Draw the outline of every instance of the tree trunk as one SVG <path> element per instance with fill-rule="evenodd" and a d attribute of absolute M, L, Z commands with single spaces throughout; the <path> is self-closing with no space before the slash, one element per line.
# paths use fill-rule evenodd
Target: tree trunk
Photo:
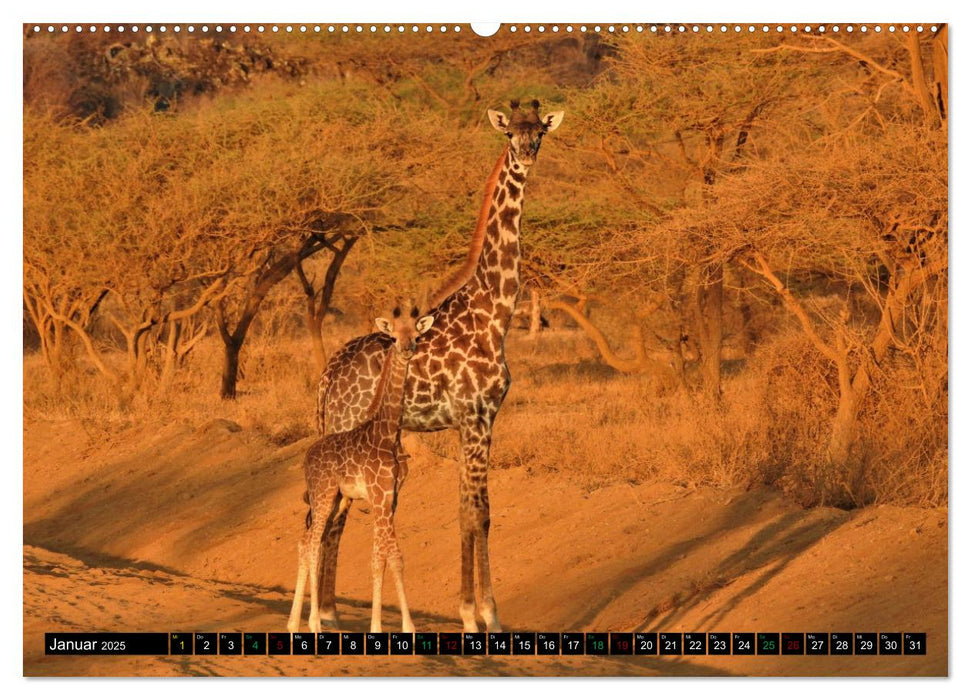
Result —
<path fill-rule="evenodd" d="M 221 388 L 221 397 L 225 399 L 235 399 L 239 356 L 249 328 L 259 312 L 262 303 L 273 287 L 284 279 L 304 260 L 325 247 L 333 247 L 332 242 L 314 235 L 306 240 L 296 249 L 282 254 L 274 260 L 273 251 L 270 251 L 262 268 L 253 275 L 246 287 L 246 297 L 238 304 L 238 318 L 234 328 L 230 330 L 230 320 L 227 315 L 225 302 L 221 303 L 218 314 L 218 327 L 224 343 L 224 364 Z M 346 245 L 343 250 L 342 262 L 351 245 Z M 335 260 L 340 252 L 335 248 Z M 335 280 L 339 264 L 333 275 Z M 329 304 L 330 300 L 328 296 L 324 301 Z M 328 276 L 332 273 L 328 269 Z M 331 295 L 333 291 L 331 281 Z"/>
<path fill-rule="evenodd" d="M 848 363 L 848 350 L 838 336 L 837 350 L 841 361 L 837 363 L 840 377 L 840 399 L 830 441 L 830 457 L 835 464 L 847 465 L 858 431 L 859 413 L 870 391 L 872 380 L 869 363 L 881 363 L 893 344 L 911 294 L 931 277 L 946 267 L 946 263 L 941 259 L 925 261 L 924 266 L 912 261 L 907 263 L 898 270 L 884 300 L 879 327 L 856 371 L 851 375 Z"/>
<path fill-rule="evenodd" d="M 705 393 L 715 399 L 719 398 L 721 394 L 720 380 L 721 376 L 721 355 L 723 339 L 723 282 L 721 265 L 717 265 L 708 270 L 699 271 L 699 277 L 695 283 L 692 305 L 697 346 L 700 356 L 699 360 Z"/>
<path fill-rule="evenodd" d="M 679 339 L 675 350 L 671 352 L 672 366 L 676 381 L 679 388 L 684 389 L 687 385 L 686 369 L 685 364 L 684 343 Z"/>
<path fill-rule="evenodd" d="M 163 365 L 159 382 L 160 387 L 164 392 L 168 389 L 173 379 L 178 358 L 177 350 L 179 343 L 179 337 L 181 333 L 181 323 L 177 321 L 168 323 L 168 331 L 166 342 L 163 347 L 164 358 Z"/>
<path fill-rule="evenodd" d="M 906 36 L 906 43 L 910 59 L 911 83 L 923 113 L 925 126 L 930 127 L 934 126 L 935 121 L 939 119 L 939 113 L 929 90 L 925 76 L 919 36 L 913 31 Z"/>
<path fill-rule="evenodd" d="M 57 325 L 44 310 L 40 300 L 34 298 L 25 291 L 24 296 L 24 308 L 34 327 L 38 336 L 40 350 L 45 363 L 55 380 L 59 381 L 61 367 L 55 351 L 57 340 Z"/>
<path fill-rule="evenodd" d="M 221 398 L 226 399 L 235 399 L 237 391 L 237 383 L 240 352 L 243 343 L 230 339 L 228 342 L 224 342 L 224 355 L 221 388 Z"/>
<path fill-rule="evenodd" d="M 307 314 L 306 321 L 311 338 L 312 347 L 314 355 L 316 367 L 319 372 L 323 372 L 325 368 L 328 359 L 322 336 L 322 317 L 318 320 L 314 315 Z"/>
<path fill-rule="evenodd" d="M 739 283 L 736 298 L 736 302 L 742 324 L 741 332 L 742 340 L 742 351 L 745 357 L 749 357 L 754 351 L 758 344 L 758 335 L 755 327 L 752 307 L 748 300 L 749 295 L 743 291 L 748 289 L 750 285 L 745 268 L 737 269 Z"/>
<path fill-rule="evenodd" d="M 720 279 L 701 291 L 704 299 L 703 308 L 703 324 L 705 328 L 704 345 L 702 352 L 702 374 L 706 391 L 711 397 L 718 399 L 721 394 L 721 356 L 723 340 L 723 321 L 722 317 L 723 291 L 723 283 Z"/>
<path fill-rule="evenodd" d="M 318 294 L 311 281 L 307 277 L 299 260 L 296 265 L 296 270 L 306 296 L 305 322 L 310 336 L 318 371 L 323 372 L 326 366 L 327 357 L 322 338 L 322 324 L 331 305 L 339 273 L 351 249 L 357 241 L 357 237 L 342 237 L 343 245 L 332 245 L 333 255 L 326 272 L 323 285 L 319 293 L 320 299 L 319 304 L 317 298 Z"/>
<path fill-rule="evenodd" d="M 945 24 L 939 31 L 933 42 L 934 94 L 935 102 L 937 107 L 943 130 L 947 131 L 949 111 L 948 106 L 948 28 Z"/>
<path fill-rule="evenodd" d="M 541 327 L 540 296 L 538 289 L 533 287 L 530 292 L 531 303 L 530 314 L 530 321 L 528 337 L 534 339 L 537 337 Z"/>
<path fill-rule="evenodd" d="M 250 326 L 258 313 L 262 302 L 273 286 L 282 280 L 296 265 L 300 258 L 300 252 L 286 254 L 272 264 L 268 262 L 263 270 L 257 274 L 248 287 L 245 299 L 241 302 L 239 315 L 234 329 L 230 331 L 228 318 L 224 304 L 220 306 L 218 317 L 219 331 L 224 343 L 224 360 L 220 396 L 224 399 L 232 399 L 236 398 L 239 361 L 239 356 Z"/>
<path fill-rule="evenodd" d="M 856 442 L 859 425 L 858 419 L 860 404 L 858 392 L 852 390 L 841 392 L 828 447 L 829 458 L 831 463 L 840 467 L 849 466 L 852 449 Z"/>
<path fill-rule="evenodd" d="M 51 366 L 58 377 L 63 376 L 64 364 L 64 357 L 63 353 L 65 337 L 65 325 L 56 321 L 51 321 L 52 328 L 51 345 L 49 352 Z"/>
<path fill-rule="evenodd" d="M 33 294 L 24 291 L 24 308 L 32 322 L 38 335 L 40 349 L 46 365 L 58 386 L 65 369 L 65 361 L 63 353 L 64 343 L 66 336 L 66 327 L 63 323 L 56 320 L 46 310 L 48 306 L 53 307 L 53 302 L 49 299 L 44 300 Z"/>

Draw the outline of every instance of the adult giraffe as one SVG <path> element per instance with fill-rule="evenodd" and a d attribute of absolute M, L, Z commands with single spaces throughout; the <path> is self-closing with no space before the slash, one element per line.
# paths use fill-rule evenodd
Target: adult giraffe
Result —
<path fill-rule="evenodd" d="M 563 118 L 562 110 L 539 117 L 537 100 L 529 111 L 520 110 L 518 101 L 513 101 L 511 116 L 489 109 L 489 122 L 509 140 L 487 183 L 486 194 L 466 264 L 432 300 L 428 311 L 437 321 L 419 340 L 408 371 L 404 392 L 403 429 L 419 432 L 458 429 L 465 462 L 460 474 L 460 515 L 462 575 L 460 613 L 465 631 L 477 631 L 473 569 L 477 569 L 479 611 L 489 631 L 501 631 L 492 590 L 488 551 L 489 513 L 487 474 L 493 424 L 511 382 L 504 354 L 504 341 L 512 319 L 520 287 L 520 222 L 526 177 L 537 155 L 544 135 L 556 129 Z M 387 335 L 373 334 L 353 339 L 331 358 L 322 375 L 318 389 L 317 419 L 320 433 L 346 431 L 365 421 L 391 340 Z M 327 590 L 320 591 L 321 614 L 324 619 L 336 620 L 333 580 L 327 579 Z M 338 539 L 345 521 L 336 522 Z"/>

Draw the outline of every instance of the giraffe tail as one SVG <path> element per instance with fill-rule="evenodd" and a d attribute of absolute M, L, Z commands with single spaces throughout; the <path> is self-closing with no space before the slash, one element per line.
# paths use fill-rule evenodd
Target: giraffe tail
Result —
<path fill-rule="evenodd" d="M 306 529 L 310 529 L 312 525 L 313 519 L 312 515 L 314 510 L 310 506 L 307 513 L 305 517 L 305 525 Z M 305 491 L 303 495 L 303 499 L 306 504 L 310 505 L 309 491 Z"/>

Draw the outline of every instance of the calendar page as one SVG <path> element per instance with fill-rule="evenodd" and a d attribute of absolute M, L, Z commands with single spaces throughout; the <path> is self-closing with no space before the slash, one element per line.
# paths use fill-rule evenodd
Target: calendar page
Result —
<path fill-rule="evenodd" d="M 28 676 L 948 676 L 948 25 L 941 23 L 420 23 L 28 23 L 23 26 L 23 675 Z"/>

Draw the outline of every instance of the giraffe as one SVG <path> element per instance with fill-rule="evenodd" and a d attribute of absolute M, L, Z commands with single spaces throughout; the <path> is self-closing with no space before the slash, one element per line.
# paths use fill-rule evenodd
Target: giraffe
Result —
<path fill-rule="evenodd" d="M 435 326 L 419 340 L 405 384 L 402 427 L 408 431 L 424 432 L 457 429 L 464 457 L 460 473 L 461 600 L 459 609 L 464 631 L 478 631 L 475 603 L 488 631 L 502 631 L 492 589 L 488 548 L 490 517 L 487 476 L 493 425 L 511 382 L 503 347 L 520 290 L 520 221 L 527 175 L 536 158 L 544 135 L 556 129 L 564 118 L 562 110 L 539 117 L 539 103 L 534 100 L 530 111 L 520 110 L 518 101 L 511 102 L 511 115 L 488 109 L 488 119 L 508 141 L 491 174 L 467 261 L 428 305 L 436 320 Z M 317 417 L 319 432 L 346 430 L 362 422 L 379 378 L 381 356 L 391 341 L 385 336 L 373 334 L 353 339 L 332 357 L 321 377 L 318 388 Z M 322 600 L 332 605 L 333 591 L 323 591 Z M 335 535 L 339 539 L 343 523 L 337 523 Z"/>
<path fill-rule="evenodd" d="M 372 632 L 381 632 L 381 602 L 385 565 L 390 566 L 398 595 L 404 632 L 415 631 L 404 592 L 403 559 L 396 539 L 393 520 L 400 491 L 407 475 L 407 463 L 398 459 L 404 381 L 418 338 L 433 325 L 433 316 L 420 317 L 418 308 L 412 305 L 411 314 L 406 316 L 396 307 L 391 320 L 376 318 L 376 327 L 391 346 L 384 354 L 378 385 L 370 403 L 368 420 L 354 428 L 318 439 L 309 449 L 304 462 L 307 489 L 305 499 L 309 506 L 305 531 L 298 545 L 298 573 L 294 599 L 288 623 L 290 632 L 298 631 L 306 581 L 309 573 L 311 597 L 309 620 L 310 631 L 319 632 L 321 628 L 319 590 L 334 592 L 339 535 L 334 538 L 338 525 L 342 531 L 349 507 L 354 499 L 365 499 L 371 506 L 374 522 L 372 562 Z M 332 598 L 326 601 L 325 618 L 337 625 L 333 602 Z"/>

